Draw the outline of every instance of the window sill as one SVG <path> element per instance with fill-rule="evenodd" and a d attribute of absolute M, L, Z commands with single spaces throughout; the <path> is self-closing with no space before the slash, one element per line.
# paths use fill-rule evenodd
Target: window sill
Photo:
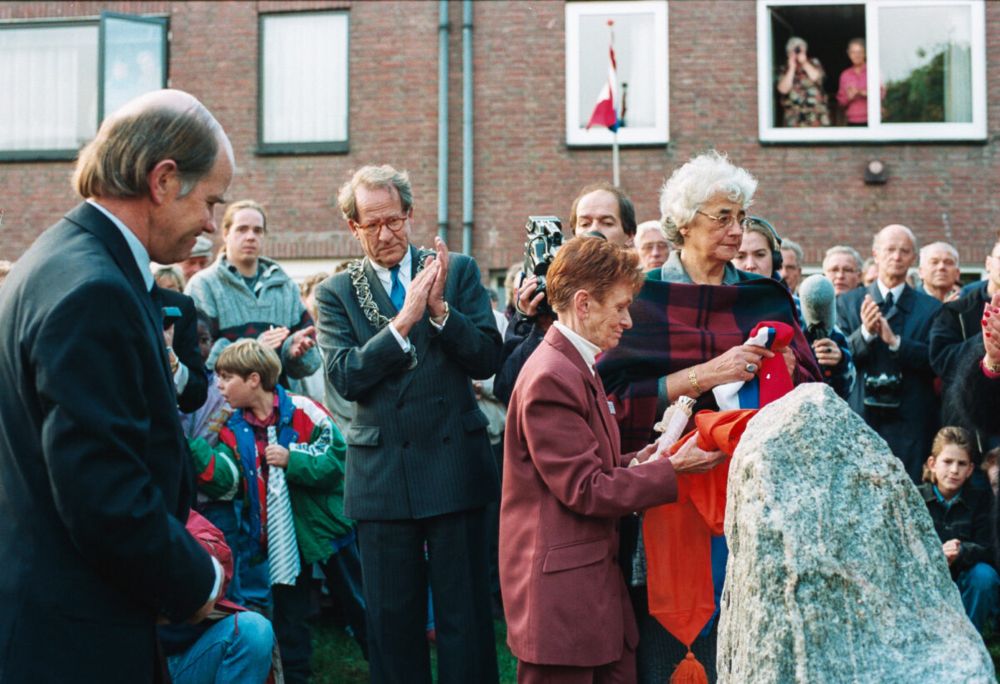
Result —
<path fill-rule="evenodd" d="M 302 155 L 345 154 L 349 153 L 349 144 L 347 140 L 341 141 L 314 143 L 259 143 L 255 151 L 256 156 L 279 156 Z"/>

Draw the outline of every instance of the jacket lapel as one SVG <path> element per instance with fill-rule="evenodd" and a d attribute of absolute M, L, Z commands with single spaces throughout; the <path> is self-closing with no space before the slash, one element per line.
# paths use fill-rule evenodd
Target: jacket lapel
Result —
<path fill-rule="evenodd" d="M 173 387 L 162 329 L 162 314 L 157 309 L 150 292 L 146 290 L 144 281 L 132 253 L 118 228 L 100 211 L 88 203 L 83 202 L 66 215 L 65 218 L 96 236 L 104 245 L 134 291 L 145 313 L 148 333 L 156 342 L 161 362 L 161 368 L 164 372 L 168 385 Z"/>
<path fill-rule="evenodd" d="M 593 404 L 602 424 L 612 451 L 609 465 L 613 467 L 617 466 L 614 456 L 619 437 L 617 427 L 610 413 L 607 396 L 599 378 L 588 368 L 581 355 L 569 340 L 554 327 L 550 327 L 545 339 L 570 360 L 583 376 L 587 382 Z"/>
<path fill-rule="evenodd" d="M 383 314 L 390 318 L 395 316 L 398 312 L 392 303 L 370 260 L 365 258 L 363 267 L 373 299 Z"/>
<path fill-rule="evenodd" d="M 894 333 L 901 334 L 903 326 L 908 318 L 907 314 L 911 311 L 916 299 L 915 291 L 908 285 L 905 284 L 900 296 L 886 316 L 886 320 L 892 323 L 895 318 L 899 323 L 899 330 L 894 328 Z"/>

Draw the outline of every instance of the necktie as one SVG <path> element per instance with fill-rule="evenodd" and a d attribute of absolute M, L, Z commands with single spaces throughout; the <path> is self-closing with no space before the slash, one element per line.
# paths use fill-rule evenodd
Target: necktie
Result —
<path fill-rule="evenodd" d="M 405 290 L 399 278 L 400 265 L 398 264 L 390 268 L 391 278 L 391 284 L 390 299 L 398 312 L 402 309 L 405 299 Z"/>
<path fill-rule="evenodd" d="M 271 466 L 267 489 L 267 539 L 270 581 L 272 585 L 276 584 L 293 585 L 300 572 L 300 563 L 285 472 L 279 467 Z M 268 445 L 277 444 L 276 427 L 270 425 L 267 429 Z"/>
<path fill-rule="evenodd" d="M 887 294 L 883 302 L 882 309 L 883 314 L 887 313 L 891 310 L 894 303 L 894 295 L 890 290 Z"/>

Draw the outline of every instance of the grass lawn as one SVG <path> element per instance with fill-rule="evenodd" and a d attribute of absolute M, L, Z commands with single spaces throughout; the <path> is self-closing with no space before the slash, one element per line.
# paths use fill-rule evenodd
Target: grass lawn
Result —
<path fill-rule="evenodd" d="M 355 642 L 343 629 L 330 619 L 321 616 L 311 622 L 314 650 L 313 660 L 314 680 L 315 684 L 368 684 L 368 666 Z M 516 661 L 505 645 L 506 629 L 503 621 L 495 621 L 495 629 L 501 684 L 512 684 L 516 683 Z M 987 645 L 998 671 L 1000 671 L 1000 633 L 994 633 L 987 638 Z M 432 666 L 436 659 L 432 648 Z"/>
<path fill-rule="evenodd" d="M 333 620 L 321 615 L 310 622 L 313 635 L 313 680 L 314 684 L 368 684 L 368 666 L 354 640 Z M 495 630 L 501 684 L 514 684 L 516 680 L 516 661 L 506 646 L 506 627 L 502 621 L 495 621 Z M 436 650 L 431 647 L 432 667 L 436 675 Z"/>

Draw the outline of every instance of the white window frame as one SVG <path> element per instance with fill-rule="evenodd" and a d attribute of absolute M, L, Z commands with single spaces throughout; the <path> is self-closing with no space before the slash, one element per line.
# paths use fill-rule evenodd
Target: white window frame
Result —
<path fill-rule="evenodd" d="M 669 140 L 669 84 L 668 13 L 667 0 L 632 0 L 623 2 L 567 2 L 565 7 L 566 35 L 566 140 L 568 146 L 611 146 L 615 136 L 608 128 L 595 126 L 588 130 L 580 127 L 587 121 L 580 122 L 578 109 L 580 97 L 580 77 L 577 57 L 580 47 L 579 20 L 583 15 L 632 14 L 644 14 L 653 13 L 655 23 L 653 81 L 655 87 L 654 102 L 658 103 L 655 114 L 655 124 L 650 127 L 638 127 L 623 126 L 617 130 L 617 141 L 619 145 L 655 145 L 666 144 Z M 594 92 L 595 104 L 598 93 Z"/>
<path fill-rule="evenodd" d="M 987 140 L 986 59 L 985 3 L 981 0 L 757 0 L 758 108 L 759 141 L 770 143 L 823 143 L 858 142 L 983 141 Z M 785 128 L 773 126 L 776 103 L 770 27 L 770 8 L 784 6 L 806 6 L 811 5 L 863 5 L 865 9 L 866 48 L 868 56 L 879 55 L 879 10 L 888 7 L 968 7 L 970 12 L 972 88 L 972 123 L 943 122 L 939 123 L 881 123 L 880 98 L 868 98 L 868 119 L 871 123 L 866 127 Z M 867 83 L 881 83 L 879 61 L 868 59 Z"/>

